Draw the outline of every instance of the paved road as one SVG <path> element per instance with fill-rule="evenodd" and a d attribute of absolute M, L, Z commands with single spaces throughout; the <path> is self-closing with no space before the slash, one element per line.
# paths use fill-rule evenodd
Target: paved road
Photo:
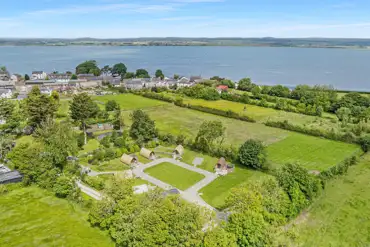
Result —
<path fill-rule="evenodd" d="M 170 158 L 162 158 L 153 161 L 147 164 L 141 164 L 134 168 L 133 172 L 136 176 L 148 181 L 153 184 L 159 187 L 167 190 L 174 187 L 161 181 L 145 173 L 144 170 L 151 167 L 155 166 L 161 163 L 167 162 L 181 167 L 201 174 L 205 176 L 205 178 L 196 184 L 184 191 L 179 190 L 182 197 L 186 200 L 192 203 L 202 206 L 206 207 L 212 210 L 216 210 L 208 204 L 198 195 L 198 191 L 210 183 L 217 178 L 217 175 L 213 173 L 204 170 L 187 164 Z"/>
<path fill-rule="evenodd" d="M 102 196 L 101 193 L 83 184 L 79 181 L 76 181 L 77 186 L 81 189 L 81 191 L 93 198 L 97 200 L 102 200 Z"/>

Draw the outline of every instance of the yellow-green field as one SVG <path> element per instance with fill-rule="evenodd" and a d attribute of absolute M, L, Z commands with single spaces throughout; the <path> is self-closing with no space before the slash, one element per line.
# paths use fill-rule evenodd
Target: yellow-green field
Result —
<path fill-rule="evenodd" d="M 67 200 L 57 198 L 49 192 L 35 187 L 30 187 L 26 188 L 22 188 L 0 196 L 0 246 L 9 247 L 34 246 L 71 246 L 88 247 L 92 246 L 113 247 L 114 245 L 109 236 L 99 229 L 91 227 L 87 220 L 87 213 L 77 205 L 69 203 Z"/>
<path fill-rule="evenodd" d="M 132 94 L 122 94 L 118 95 L 111 95 L 97 96 L 93 96 L 93 98 L 97 103 L 101 103 L 100 105 L 104 104 L 110 100 L 114 100 L 120 105 L 122 110 L 126 110 L 139 109 L 158 106 L 161 105 L 165 105 L 169 103 L 167 103 L 162 101 L 154 100 L 142 97 Z"/>

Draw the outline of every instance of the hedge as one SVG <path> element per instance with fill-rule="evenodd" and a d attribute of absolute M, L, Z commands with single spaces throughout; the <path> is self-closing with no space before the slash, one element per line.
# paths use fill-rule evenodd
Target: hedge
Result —
<path fill-rule="evenodd" d="M 333 178 L 337 176 L 343 175 L 347 173 L 350 166 L 352 166 L 356 165 L 358 161 L 358 157 L 355 155 L 354 155 L 349 158 L 346 159 L 342 162 L 320 173 L 320 178 L 325 181 Z"/>

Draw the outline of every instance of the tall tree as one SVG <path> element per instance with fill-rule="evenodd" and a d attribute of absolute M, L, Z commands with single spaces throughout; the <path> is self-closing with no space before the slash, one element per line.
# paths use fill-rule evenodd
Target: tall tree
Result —
<path fill-rule="evenodd" d="M 157 71 L 156 69 L 155 76 L 157 78 L 161 78 L 163 80 L 165 76 L 164 75 L 162 71 L 163 70 L 158 69 Z"/>
<path fill-rule="evenodd" d="M 79 64 L 76 68 L 76 74 L 94 74 L 95 76 L 99 76 L 101 72 L 101 71 L 97 65 L 97 62 L 94 60 L 89 60 Z"/>
<path fill-rule="evenodd" d="M 10 100 L 1 98 L 0 101 L 0 119 L 8 120 L 7 119 L 12 115 L 15 108 L 15 104 Z"/>
<path fill-rule="evenodd" d="M 112 69 L 109 65 L 105 65 L 101 70 L 101 73 L 105 75 L 108 75 L 112 70 Z"/>
<path fill-rule="evenodd" d="M 121 130 L 124 126 L 124 120 L 122 114 L 121 115 L 121 110 L 118 108 L 115 112 L 113 121 L 112 123 L 115 130 Z"/>
<path fill-rule="evenodd" d="M 225 131 L 225 129 L 221 121 L 204 121 L 200 127 L 197 135 L 195 140 L 195 144 L 197 148 L 203 151 L 209 151 L 216 140 L 220 140 L 218 141 L 222 144 Z"/>
<path fill-rule="evenodd" d="M 84 133 L 84 142 L 86 146 L 87 140 L 86 127 L 86 121 L 91 118 L 93 118 L 97 115 L 99 111 L 99 107 L 98 106 L 91 98 L 87 93 L 82 93 L 74 96 L 72 101 L 70 103 L 70 115 L 73 120 L 80 123 Z"/>
<path fill-rule="evenodd" d="M 30 80 L 30 78 L 28 74 L 25 74 L 24 78 L 26 81 Z"/>
<path fill-rule="evenodd" d="M 115 64 L 112 69 L 111 72 L 114 75 L 118 75 L 122 77 L 123 78 L 127 71 L 127 67 L 122 63 L 117 63 L 119 64 Z"/>
<path fill-rule="evenodd" d="M 53 98 L 44 94 L 41 94 L 40 89 L 36 86 L 32 88 L 32 89 L 25 101 L 25 109 L 28 119 L 28 124 L 33 127 L 37 127 L 38 126 L 49 118 L 52 119 L 54 115 L 58 108 L 58 105 Z"/>
<path fill-rule="evenodd" d="M 138 140 L 138 142 L 143 142 L 153 140 L 151 139 L 155 137 L 159 134 L 155 126 L 155 121 L 151 120 L 147 113 L 146 113 L 141 110 L 136 110 L 131 114 L 132 124 L 130 130 L 130 136 Z"/>
<path fill-rule="evenodd" d="M 258 169 L 267 169 L 267 163 L 266 161 L 267 157 L 264 146 L 263 145 L 261 141 L 257 140 L 250 139 L 245 142 L 240 148 L 238 158 L 239 156 L 239 161 L 241 164 L 251 168 Z"/>
<path fill-rule="evenodd" d="M 143 69 L 140 69 L 136 70 L 136 72 L 135 77 L 138 78 L 150 78 L 150 76 L 147 70 Z"/>

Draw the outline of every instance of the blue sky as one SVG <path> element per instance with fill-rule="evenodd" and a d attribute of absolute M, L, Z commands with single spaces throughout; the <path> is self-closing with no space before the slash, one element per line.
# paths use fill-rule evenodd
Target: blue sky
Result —
<path fill-rule="evenodd" d="M 268 37 L 327 37 L 370 38 L 370 0 L 242 0 L 78 0 L 0 0 L 2 13 L 0 17 L 0 37 L 21 37 L 70 38 L 85 37 L 108 38 L 144 37 Z"/>

